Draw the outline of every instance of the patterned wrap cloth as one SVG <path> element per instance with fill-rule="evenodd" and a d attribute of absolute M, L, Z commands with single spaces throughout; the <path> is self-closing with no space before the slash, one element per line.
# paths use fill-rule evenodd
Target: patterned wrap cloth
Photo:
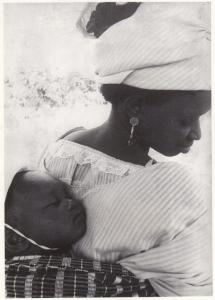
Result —
<path fill-rule="evenodd" d="M 41 256 L 28 256 L 16 257 L 6 260 L 6 297 L 15 298 L 22 298 L 77 297 L 129 297 L 133 296 L 150 297 L 158 296 L 157 295 L 150 284 L 148 280 L 141 282 L 130 272 L 118 264 L 113 264 L 85 259 L 74 259 L 70 257 L 58 256 Z"/>

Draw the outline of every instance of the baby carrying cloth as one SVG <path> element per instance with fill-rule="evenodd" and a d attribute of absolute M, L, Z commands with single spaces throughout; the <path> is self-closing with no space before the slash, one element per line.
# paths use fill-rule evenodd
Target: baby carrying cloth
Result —
<path fill-rule="evenodd" d="M 83 297 L 132 297 L 136 296 L 147 297 L 155 297 L 157 295 L 148 281 L 141 282 L 131 273 L 118 264 L 103 263 L 98 261 L 94 261 L 85 259 L 79 259 L 61 255 L 34 255 L 30 256 L 24 256 L 14 257 L 5 261 L 5 277 L 6 297 L 13 298 L 44 298 Z"/>
<path fill-rule="evenodd" d="M 125 84 L 136 87 L 145 89 L 166 90 L 209 90 L 210 88 L 210 25 L 210 3 L 151 3 L 147 2 L 141 4 L 132 16 L 113 25 L 100 36 L 95 43 L 95 70 L 99 77 L 100 83 L 121 84 Z"/>

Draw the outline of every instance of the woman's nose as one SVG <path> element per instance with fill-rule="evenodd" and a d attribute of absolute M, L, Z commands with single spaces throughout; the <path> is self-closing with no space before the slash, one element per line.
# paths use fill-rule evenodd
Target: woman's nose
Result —
<path fill-rule="evenodd" d="M 201 122 L 197 121 L 193 123 L 191 129 L 189 136 L 191 140 L 200 140 L 201 138 L 201 130 L 200 123 Z"/>

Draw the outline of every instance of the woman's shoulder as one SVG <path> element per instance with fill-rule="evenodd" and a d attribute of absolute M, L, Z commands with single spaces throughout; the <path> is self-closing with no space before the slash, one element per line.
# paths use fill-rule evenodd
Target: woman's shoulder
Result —
<path fill-rule="evenodd" d="M 83 127 L 77 127 L 69 131 L 59 138 L 61 139 L 76 143 L 82 145 L 84 145 L 90 147 L 93 145 L 93 142 L 96 136 L 97 136 L 97 132 L 96 128 L 88 129 L 87 129 Z"/>
<path fill-rule="evenodd" d="M 84 127 L 80 126 L 81 127 L 77 127 L 73 128 L 66 132 L 57 139 L 59 140 L 64 139 L 69 140 L 73 140 L 74 135 L 78 133 L 79 134 L 81 132 L 87 130 Z"/>
<path fill-rule="evenodd" d="M 49 143 L 42 154 L 41 159 L 48 159 L 59 158 L 57 159 L 64 158 L 74 158 L 74 156 L 79 155 L 84 152 L 84 148 L 82 144 L 81 143 L 77 143 L 76 140 L 87 130 L 83 127 L 77 127 L 68 131 L 62 135 L 56 140 Z"/>
<path fill-rule="evenodd" d="M 82 161 L 83 163 L 83 156 L 87 155 L 85 147 L 82 145 L 72 141 L 73 140 L 66 139 L 62 138 L 64 139 L 59 139 L 48 144 L 42 155 L 42 159 L 47 161 L 55 159 L 75 159 L 81 162 Z"/>

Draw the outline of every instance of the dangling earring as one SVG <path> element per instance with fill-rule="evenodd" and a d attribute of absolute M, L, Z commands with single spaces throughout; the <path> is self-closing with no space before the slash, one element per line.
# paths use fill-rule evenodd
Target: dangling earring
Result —
<path fill-rule="evenodd" d="M 128 146 L 132 145 L 134 142 L 133 138 L 135 126 L 137 126 L 139 123 L 139 119 L 136 117 L 131 117 L 129 121 L 129 122 L 131 125 L 131 129 L 130 136 L 128 142 Z"/>

